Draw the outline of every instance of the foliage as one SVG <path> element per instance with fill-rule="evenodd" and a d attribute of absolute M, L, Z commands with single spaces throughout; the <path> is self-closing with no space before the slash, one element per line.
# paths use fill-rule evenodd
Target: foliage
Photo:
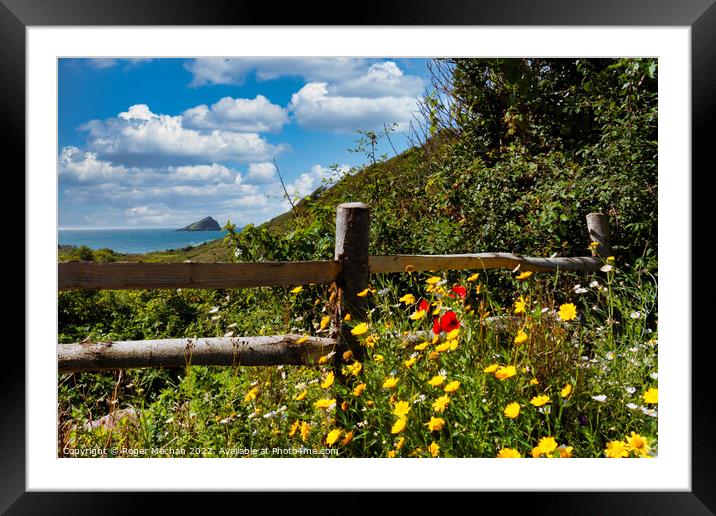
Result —
<path fill-rule="evenodd" d="M 371 206 L 370 254 L 441 254 L 500 251 L 537 255 L 589 255 L 585 215 L 597 210 L 609 215 L 616 261 L 609 272 L 591 277 L 562 273 L 519 281 L 504 272 L 481 272 L 479 284 L 454 271 L 441 275 L 432 291 L 414 274 L 374 276 L 368 332 L 360 337 L 369 357 L 357 375 L 323 388 L 332 366 L 284 368 L 221 368 L 190 366 L 176 370 L 138 370 L 119 373 L 62 375 L 59 386 L 60 448 L 122 443 L 136 447 L 195 448 L 195 455 L 226 456 L 220 449 L 300 448 L 337 449 L 340 456 L 495 456 L 500 453 L 530 455 L 542 438 L 553 438 L 580 457 L 639 455 L 626 440 L 630 431 L 646 437 L 651 448 L 657 448 L 656 407 L 639 397 L 656 384 L 657 66 L 654 59 L 438 59 L 432 65 L 434 88 L 423 101 L 412 148 L 393 158 L 375 155 L 381 139 L 389 140 L 392 128 L 360 132 L 354 151 L 366 157 L 367 166 L 345 172 L 334 166 L 334 180 L 294 204 L 295 209 L 261 226 L 248 225 L 240 231 L 228 221 L 223 253 L 215 243 L 196 250 L 132 257 L 81 249 L 60 252 L 60 259 L 111 261 L 115 259 L 194 260 L 194 253 L 221 261 L 279 261 L 332 259 L 337 203 L 362 200 Z M 331 312 L 327 286 L 306 286 L 296 294 L 287 289 L 64 292 L 59 294 L 59 342 L 288 333 L 329 334 L 319 323 Z M 405 332 L 432 331 L 432 316 L 410 319 L 417 309 L 399 300 L 406 292 L 438 304 L 430 310 L 455 311 L 461 325 L 455 349 L 435 350 L 451 341 L 444 331 L 436 342 L 406 341 Z M 83 427 L 88 421 L 119 408 L 136 410 L 113 431 Z M 433 375 L 461 383 L 453 394 L 426 384 Z M 493 364 L 515 366 L 516 376 L 501 380 L 485 370 Z M 398 401 L 410 403 L 405 427 L 393 435 Z M 559 321 L 558 307 L 574 303 L 578 316 L 575 321 Z M 444 412 L 436 413 L 432 405 L 440 395 L 452 398 Z M 446 426 L 434 432 L 425 426 L 432 417 L 443 417 Z M 503 411 L 511 402 L 520 405 L 520 415 L 511 419 Z M 329 411 L 313 407 L 316 400 L 337 399 Z M 449 289 L 454 284 L 469 287 L 464 300 Z M 487 323 L 495 316 L 508 317 L 503 329 Z M 389 376 L 399 378 L 395 391 L 382 387 Z M 530 400 L 546 395 L 550 402 L 536 407 Z M 525 312 L 516 314 L 514 302 L 525 302 Z M 363 382 L 366 390 L 355 396 L 354 389 Z M 354 365 L 350 358 L 335 370 Z M 514 343 L 523 331 L 526 341 Z"/>

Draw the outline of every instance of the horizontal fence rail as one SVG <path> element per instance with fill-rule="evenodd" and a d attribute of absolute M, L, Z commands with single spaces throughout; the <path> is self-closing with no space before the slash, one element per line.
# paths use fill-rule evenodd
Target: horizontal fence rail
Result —
<path fill-rule="evenodd" d="M 336 280 L 341 270 L 340 261 L 330 260 L 324 261 L 290 262 L 216 263 L 119 263 L 63 262 L 58 264 L 59 290 L 87 289 L 105 289 L 112 290 L 135 289 L 184 288 L 206 289 L 259 287 L 319 283 L 330 283 Z"/>
<path fill-rule="evenodd" d="M 420 271 L 441 270 L 508 268 L 520 266 L 520 270 L 541 272 L 561 270 L 578 271 L 596 271 L 604 264 L 602 260 L 592 257 L 539 258 L 531 257 L 524 257 L 510 253 L 481 253 L 477 254 L 425 255 L 369 256 L 369 263 L 370 273 L 381 273 L 404 272 L 408 270 Z"/>
<path fill-rule="evenodd" d="M 333 351 L 338 343 L 336 339 L 313 337 L 308 337 L 306 341 L 299 343 L 302 335 L 291 334 L 287 335 L 270 336 L 203 338 L 105 342 L 89 342 L 57 345 L 58 369 L 60 373 L 155 367 L 176 367 L 189 365 L 248 366 L 293 365 L 309 365 L 317 362 L 319 358 Z"/>
<path fill-rule="evenodd" d="M 338 206 L 336 224 L 335 259 L 324 261 L 229 263 L 116 263 L 66 262 L 58 264 L 59 290 L 87 289 L 236 288 L 314 284 L 335 282 L 339 301 L 333 309 L 333 325 L 337 330 L 337 339 L 288 335 L 261 337 L 232 337 L 105 342 L 86 342 L 57 345 L 58 369 L 60 373 L 151 367 L 173 367 L 189 365 L 307 365 L 317 362 L 320 357 L 334 351 L 340 355 L 348 349 L 359 360 L 363 352 L 343 316 L 349 312 L 356 322 L 365 319 L 366 299 L 359 294 L 368 287 L 370 273 L 395 273 L 413 271 L 507 268 L 538 272 L 551 271 L 597 271 L 603 266 L 604 259 L 612 254 L 608 219 L 601 212 L 586 215 L 588 235 L 597 256 L 541 258 L 520 256 L 512 253 L 484 253 L 472 254 L 368 256 L 370 208 L 363 203 L 346 203 Z M 489 318 L 482 323 L 492 326 L 495 331 L 510 330 L 511 320 L 503 318 Z M 406 344 L 425 337 L 418 333 L 406 337 Z M 338 383 L 342 381 L 342 372 L 336 361 L 334 367 Z"/>

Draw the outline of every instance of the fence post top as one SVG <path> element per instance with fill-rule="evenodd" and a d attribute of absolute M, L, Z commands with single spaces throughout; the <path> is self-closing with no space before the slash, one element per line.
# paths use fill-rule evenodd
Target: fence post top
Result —
<path fill-rule="evenodd" d="M 336 208 L 341 209 L 367 209 L 371 208 L 366 204 L 361 202 L 347 202 L 349 203 L 344 203 L 341 204 Z"/>

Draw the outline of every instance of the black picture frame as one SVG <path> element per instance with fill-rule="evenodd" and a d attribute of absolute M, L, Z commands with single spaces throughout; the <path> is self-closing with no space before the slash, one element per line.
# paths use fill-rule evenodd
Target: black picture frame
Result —
<path fill-rule="evenodd" d="M 25 131 L 25 29 L 30 26 L 206 25 L 317 25 L 317 13 L 328 13 L 327 25 L 481 25 L 522 26 L 539 25 L 562 26 L 686 26 L 691 28 L 692 111 L 692 169 L 702 172 L 691 177 L 704 177 L 709 147 L 714 145 L 714 124 L 716 109 L 716 0 L 508 0 L 485 2 L 415 0 L 401 4 L 394 1 L 357 5 L 350 11 L 337 3 L 319 2 L 287 4 L 220 0 L 197 3 L 184 0 L 147 0 L 137 1 L 103 0 L 0 0 L 0 61 L 4 72 L 0 89 L 4 155 L 21 155 L 19 166 L 24 167 Z M 713 514 L 716 510 L 716 445 L 709 432 L 713 402 L 711 398 L 711 341 L 683 342 L 685 352 L 692 350 L 692 490 L 685 492 L 479 493 L 479 497 L 494 497 L 496 502 L 509 500 L 509 509 L 556 514 Z M 3 445 L 0 488 L 0 512 L 11 514 L 62 514 L 127 513 L 136 503 L 145 507 L 147 494 L 104 493 L 25 492 L 25 430 L 25 352 L 13 339 L 5 342 L 6 365 L 0 377 L 0 441 Z M 357 492 L 336 497 L 322 497 L 322 503 L 342 512 L 365 512 L 371 504 Z M 160 497 L 163 511 L 186 506 L 186 497 L 175 493 Z M 697 190 L 692 186 L 692 207 L 707 206 L 708 189 Z M 693 303 L 692 321 L 707 319 L 706 308 L 687 298 L 683 303 Z M 442 504 L 441 497 L 421 497 L 424 511 L 432 504 Z M 283 503 L 293 511 L 299 502 L 294 494 Z M 272 510 L 281 510 L 279 498 L 271 497 Z M 702 219 L 694 210 L 692 217 L 695 224 Z M 476 507 L 488 508 L 482 499 Z"/>

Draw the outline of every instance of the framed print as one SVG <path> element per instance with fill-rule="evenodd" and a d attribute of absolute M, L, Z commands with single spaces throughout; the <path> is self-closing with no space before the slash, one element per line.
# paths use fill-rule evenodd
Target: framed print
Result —
<path fill-rule="evenodd" d="M 122 9 L 112 2 L 5 2 L 0 8 L 6 81 L 2 94 L 8 149 L 26 148 L 26 353 L 8 349 L 13 366 L 3 376 L 3 433 L 7 447 L 0 507 L 10 513 L 70 512 L 118 502 L 118 494 L 85 491 L 469 491 L 542 511 L 707 514 L 714 510 L 713 447 L 709 440 L 708 348 L 692 337 L 692 319 L 705 305 L 691 300 L 691 206 L 699 206 L 691 172 L 712 139 L 716 8 L 708 0 L 643 6 L 640 2 L 593 4 L 512 2 L 489 6 L 413 4 L 404 14 L 385 3 L 318 26 L 294 7 L 272 14 L 266 6 L 217 4 L 198 12 L 187 3 L 146 2 Z M 532 272 L 566 270 L 560 289 L 537 285 Z M 264 373 L 243 373 L 254 365 L 276 366 Z M 618 272 L 639 269 L 645 284 Z"/>

